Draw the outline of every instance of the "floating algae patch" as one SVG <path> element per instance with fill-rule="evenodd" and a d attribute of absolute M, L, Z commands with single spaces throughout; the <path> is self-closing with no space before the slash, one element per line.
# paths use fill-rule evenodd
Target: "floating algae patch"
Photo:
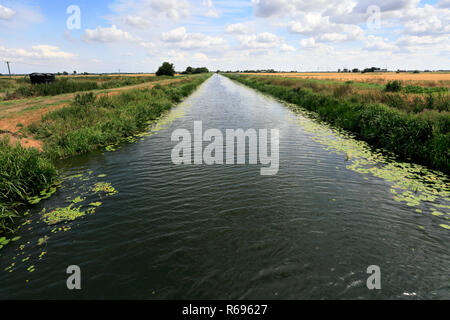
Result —
<path fill-rule="evenodd" d="M 91 206 L 98 207 L 102 205 L 102 203 L 100 202 L 95 202 L 88 204 Z"/>
<path fill-rule="evenodd" d="M 366 142 L 357 140 L 354 136 L 342 130 L 336 129 L 328 125 L 312 119 L 314 114 L 296 109 L 296 113 L 301 115 L 297 118 L 302 129 L 311 135 L 311 139 L 324 146 L 324 149 L 342 156 L 343 161 L 347 163 L 347 169 L 352 170 L 361 174 L 371 175 L 391 183 L 390 190 L 395 201 L 403 203 L 410 207 L 423 207 L 414 211 L 420 214 L 424 208 L 435 216 L 440 217 L 445 214 L 450 215 L 450 185 L 448 177 L 444 173 L 428 169 L 420 165 L 395 161 L 395 157 L 378 149 L 374 151 Z M 440 209 L 436 210 L 430 206 Z"/>
<path fill-rule="evenodd" d="M 91 191 L 95 193 L 105 193 L 108 195 L 114 195 L 118 193 L 118 191 L 110 184 L 112 183 L 102 182 L 97 182 L 91 189 Z"/>
<path fill-rule="evenodd" d="M 81 211 L 81 206 L 79 207 L 74 208 L 72 204 L 67 207 L 63 208 L 57 208 L 49 212 L 44 214 L 43 217 L 44 221 L 48 224 L 51 225 L 66 221 L 72 221 L 80 217 L 85 215 L 85 211 Z"/>
<path fill-rule="evenodd" d="M 72 203 L 76 204 L 82 202 L 86 200 L 86 197 L 82 198 L 83 197 L 79 196 L 77 197 L 71 201 Z"/>

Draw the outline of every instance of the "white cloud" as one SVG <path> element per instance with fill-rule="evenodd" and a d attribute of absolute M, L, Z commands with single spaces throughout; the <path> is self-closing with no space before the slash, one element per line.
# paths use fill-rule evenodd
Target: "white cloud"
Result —
<path fill-rule="evenodd" d="M 422 8 L 416 8 L 408 10 L 405 12 L 401 19 L 404 24 L 404 33 L 408 34 L 421 35 L 442 34 L 446 33 L 450 33 L 450 10 L 443 8 L 440 9 L 430 5 L 426 5 Z"/>
<path fill-rule="evenodd" d="M 237 23 L 235 24 L 227 25 L 226 29 L 226 33 L 235 34 L 247 34 L 250 32 L 250 28 L 245 24 L 241 23 Z"/>
<path fill-rule="evenodd" d="M 143 2 L 145 3 L 149 2 L 150 7 L 157 13 L 164 13 L 168 18 L 175 19 L 186 17 L 189 15 L 189 3 L 185 0 L 152 0 Z"/>
<path fill-rule="evenodd" d="M 145 48 L 149 49 L 153 49 L 157 46 L 154 43 L 150 42 L 140 42 L 139 45 Z"/>
<path fill-rule="evenodd" d="M 269 17 L 281 14 L 287 11 L 287 6 L 289 5 L 289 1 L 285 0 L 252 0 L 253 5 L 254 7 L 255 15 L 259 17 Z"/>
<path fill-rule="evenodd" d="M 280 50 L 284 52 L 291 52 L 296 51 L 296 48 L 292 46 L 288 45 L 284 43 L 281 47 Z"/>
<path fill-rule="evenodd" d="M 193 55 L 192 58 L 197 61 L 206 61 L 208 60 L 208 56 L 202 53 L 197 53 Z"/>
<path fill-rule="evenodd" d="M 150 26 L 150 21 L 142 17 L 138 16 L 130 16 L 130 15 L 126 17 L 126 24 L 136 28 L 144 29 Z"/>
<path fill-rule="evenodd" d="M 172 43 L 183 49 L 195 49 L 204 48 L 208 50 L 213 50 L 225 45 L 226 41 L 220 37 L 215 37 L 209 36 L 199 33 L 187 33 L 185 27 L 180 27 L 171 31 L 162 33 L 161 40 L 168 43 Z"/>
<path fill-rule="evenodd" d="M 387 39 L 384 39 L 381 37 L 371 35 L 370 34 L 365 42 L 365 49 L 369 51 L 381 51 L 391 53 L 389 52 L 397 51 L 400 49 L 397 45 L 387 42 Z"/>
<path fill-rule="evenodd" d="M 104 28 L 99 26 L 95 29 L 86 29 L 83 38 L 86 42 L 97 42 L 108 43 L 124 41 L 137 41 L 138 39 L 134 37 L 129 33 L 125 31 L 119 29 L 114 25 L 108 28 Z"/>
<path fill-rule="evenodd" d="M 203 0 L 202 3 L 202 5 L 208 7 L 208 8 L 212 8 L 213 6 L 212 0 Z"/>
<path fill-rule="evenodd" d="M 187 33 L 185 27 L 180 27 L 170 31 L 162 33 L 161 39 L 165 42 L 178 42 L 182 41 L 187 37 Z"/>
<path fill-rule="evenodd" d="M 208 10 L 205 14 L 206 17 L 213 18 L 219 18 L 220 16 L 220 15 L 218 11 L 214 9 L 210 9 L 212 10 Z"/>
<path fill-rule="evenodd" d="M 0 20 L 8 20 L 13 17 L 16 13 L 15 11 L 9 8 L 2 5 L 0 5 Z"/>
<path fill-rule="evenodd" d="M 317 47 L 317 45 L 314 38 L 313 37 L 309 37 L 311 38 L 303 39 L 300 42 L 300 43 L 303 48 L 313 48 Z"/>
<path fill-rule="evenodd" d="M 450 8 L 450 0 L 441 0 L 437 3 L 436 7 L 439 8 Z"/>
<path fill-rule="evenodd" d="M 47 45 L 36 45 L 27 50 L 19 48 L 7 48 L 3 46 L 0 46 L 0 60 L 7 59 L 13 61 L 24 61 L 24 59 L 30 59 L 31 62 L 36 59 L 68 59 L 75 58 L 76 54 L 61 51 L 59 47 L 55 46 Z"/>
<path fill-rule="evenodd" d="M 380 11 L 384 13 L 393 11 L 409 9 L 414 8 L 419 4 L 420 0 L 359 0 L 354 8 L 352 12 L 355 13 L 366 13 L 368 7 L 373 5 L 379 7 Z"/>
<path fill-rule="evenodd" d="M 348 24 L 339 24 L 330 22 L 329 17 L 314 13 L 300 14 L 296 20 L 291 20 L 288 24 L 288 31 L 295 34 L 315 36 L 321 41 L 328 41 L 335 42 L 342 41 L 359 40 L 363 38 L 364 32 L 359 26 Z"/>
<path fill-rule="evenodd" d="M 448 36 L 444 36 L 438 37 L 427 35 L 429 36 L 403 36 L 397 40 L 396 44 L 400 46 L 421 46 L 434 45 L 442 43 L 448 43 L 450 39 L 449 38 Z"/>
<path fill-rule="evenodd" d="M 277 36 L 273 34 L 268 32 L 261 33 L 252 35 L 244 35 L 238 37 L 243 48 L 248 49 L 263 49 L 274 48 L 279 46 L 280 42 Z"/>
<path fill-rule="evenodd" d="M 225 45 L 226 41 L 220 37 L 213 37 L 198 33 L 187 34 L 187 35 L 184 41 L 179 44 L 180 48 L 187 49 L 196 49 L 203 48 L 209 50 L 214 50 Z"/>

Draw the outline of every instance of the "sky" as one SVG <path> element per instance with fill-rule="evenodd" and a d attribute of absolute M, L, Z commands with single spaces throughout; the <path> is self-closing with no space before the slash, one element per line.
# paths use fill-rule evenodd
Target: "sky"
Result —
<path fill-rule="evenodd" d="M 374 66 L 391 70 L 431 70 L 450 69 L 450 0 L 194 0 L 52 0 L 0 0 L 0 73 L 8 73 L 5 61 L 10 61 L 12 73 L 51 72 L 90 72 L 94 73 L 113 72 L 153 72 L 165 61 L 173 62 L 178 72 L 189 66 L 197 67 L 205 66 L 212 70 L 240 70 L 271 69 L 289 71 L 329 71 L 347 68 L 364 68 Z"/>

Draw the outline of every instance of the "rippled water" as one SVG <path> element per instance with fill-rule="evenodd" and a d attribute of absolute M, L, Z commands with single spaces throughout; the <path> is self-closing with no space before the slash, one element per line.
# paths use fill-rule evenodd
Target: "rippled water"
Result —
<path fill-rule="evenodd" d="M 448 179 L 438 173 L 428 173 L 415 165 L 417 175 L 398 170 L 395 174 L 385 170 L 405 166 L 397 163 L 372 161 L 379 156 L 354 140 L 304 116 L 292 113 L 287 106 L 216 74 L 201 86 L 199 90 L 176 108 L 155 128 L 134 142 L 121 145 L 114 152 L 94 153 L 65 162 L 61 169 L 66 179 L 56 194 L 33 209 L 34 214 L 24 220 L 20 233 L 21 239 L 0 250 L 0 298 L 63 298 L 218 299 L 340 299 L 450 298 L 450 268 L 449 232 L 444 226 L 449 224 Z M 171 152 L 176 143 L 170 141 L 172 132 L 179 127 L 193 131 L 193 122 L 202 120 L 204 129 L 280 129 L 280 170 L 276 176 L 260 176 L 260 165 L 172 165 Z M 46 212 L 67 206 L 79 196 L 74 206 L 86 210 L 92 202 L 101 202 L 95 213 L 88 213 L 72 222 L 49 226 L 43 219 Z M 83 290 L 69 291 L 66 287 L 66 267 L 80 265 Z M 381 290 L 367 290 L 367 267 L 376 264 L 381 268 Z M 91 191 L 97 182 L 107 182 L 119 192 L 114 195 Z M 402 185 L 408 196 L 415 197 L 419 189 L 427 195 L 415 203 L 397 198 Z M 409 191 L 409 185 L 423 186 Z"/>

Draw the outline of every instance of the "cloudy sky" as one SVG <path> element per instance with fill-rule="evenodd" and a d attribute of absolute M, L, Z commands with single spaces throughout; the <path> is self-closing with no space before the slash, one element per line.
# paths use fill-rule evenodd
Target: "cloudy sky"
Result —
<path fill-rule="evenodd" d="M 154 72 L 163 61 L 173 62 L 178 70 L 183 70 L 188 66 L 206 66 L 212 70 L 265 69 L 309 71 L 336 70 L 340 68 L 363 68 L 373 66 L 391 69 L 450 69 L 450 0 L 230 0 L 63 0 L 0 0 L 0 73 L 8 73 L 4 61 L 10 61 L 14 73 L 71 71 L 85 72 L 129 72 Z"/>

